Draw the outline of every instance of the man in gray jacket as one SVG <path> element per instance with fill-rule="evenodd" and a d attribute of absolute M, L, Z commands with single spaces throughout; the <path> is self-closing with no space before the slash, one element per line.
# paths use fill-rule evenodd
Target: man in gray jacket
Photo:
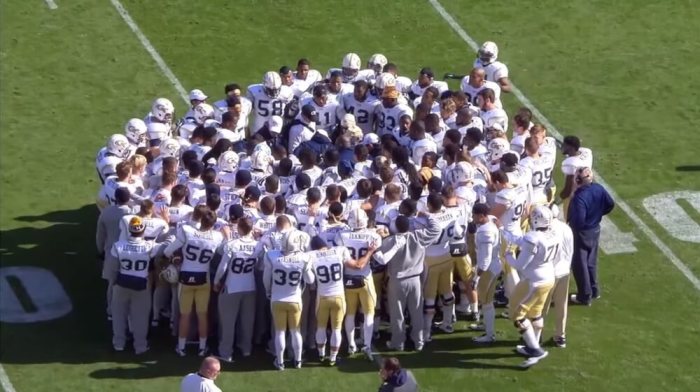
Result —
<path fill-rule="evenodd" d="M 388 287 L 388 302 L 392 335 L 391 339 L 387 344 L 388 348 L 398 351 L 403 351 L 405 338 L 403 309 L 407 307 L 411 322 L 411 337 L 417 351 L 421 351 L 423 347 L 423 305 L 421 275 L 424 269 L 425 248 L 437 240 L 441 233 L 438 223 L 433 217 L 421 211 L 417 214 L 427 218 L 427 225 L 422 229 L 410 231 L 410 221 L 408 217 L 400 215 L 396 218 L 395 223 L 397 233 L 385 238 L 379 250 L 374 254 L 374 258 L 378 263 L 387 265 Z"/>
<path fill-rule="evenodd" d="M 107 306 L 106 310 L 108 320 L 111 320 L 111 306 L 113 285 L 116 280 L 119 269 L 119 262 L 111 253 L 112 246 L 119 239 L 120 233 L 120 222 L 123 216 L 133 213 L 128 205 L 130 198 L 130 192 L 126 187 L 121 187 L 115 190 L 116 205 L 111 205 L 102 210 L 97 223 L 96 234 L 96 245 L 98 253 L 103 260 L 102 278 L 108 281 L 106 296 Z"/>

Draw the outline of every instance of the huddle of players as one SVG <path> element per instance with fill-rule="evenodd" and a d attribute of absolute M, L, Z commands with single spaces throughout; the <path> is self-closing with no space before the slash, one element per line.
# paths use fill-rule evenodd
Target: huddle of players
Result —
<path fill-rule="evenodd" d="M 291 78 L 303 107 L 293 122 L 335 138 L 335 146 L 318 157 L 312 149 L 303 149 L 295 156 L 278 142 L 288 105 L 275 99 L 286 90 L 278 86 L 279 73 L 267 73 L 262 84 L 249 87 L 248 101 L 234 88 L 225 100 L 226 110 L 212 109 L 201 90 L 191 92 L 192 108 L 182 124 L 173 124 L 174 110 L 168 100 L 157 99 L 145 121 L 130 119 L 123 139 L 114 134 L 97 156 L 97 169 L 103 184 L 97 205 L 135 207 L 120 220 L 121 234 L 104 260 L 117 270 L 109 276 L 108 303 L 119 302 L 119 314 L 111 307 L 115 350 L 123 351 L 127 327 L 133 334 L 136 353 L 145 352 L 150 313 L 156 321 L 166 306 L 168 293 L 172 293 L 179 319 L 177 353 L 184 356 L 193 309 L 198 318 L 199 355 L 207 355 L 209 301 L 212 290 L 218 293 L 219 357 L 230 361 L 235 343 L 245 357 L 251 354 L 253 334 L 262 328 L 259 293 L 270 299 L 276 367 L 283 370 L 286 333 L 290 334 L 295 367 L 301 367 L 302 328 L 309 330 L 309 292 L 316 296 L 314 342 L 321 358 L 326 358 L 326 343 L 330 339 L 328 363 L 335 364 L 344 326 L 350 354 L 355 353 L 355 314 L 363 312 L 362 351 L 371 359 L 371 344 L 384 281 L 383 265 L 390 261 L 378 256 L 382 238 L 397 232 L 392 222 L 400 215 L 409 216 L 413 229 L 425 226 L 427 219 L 436 219 L 442 233 L 426 250 L 426 279 L 422 289 L 425 308 L 424 330 L 425 342 L 430 340 L 437 303 L 442 306 L 443 320 L 437 327 L 450 334 L 456 301 L 452 291 L 454 270 L 459 275 L 460 309 L 478 320 L 482 304 L 484 335 L 473 339 L 479 343 L 495 342 L 493 297 L 498 277 L 502 276 L 510 302 L 509 314 L 527 344 L 516 349 L 528 358 L 523 365 L 528 367 L 548 355 L 539 345 L 543 315 L 554 293 L 562 291 L 565 304 L 572 243 L 566 228 L 546 205 L 554 199 L 553 174 L 556 145 L 541 125 L 531 124 L 531 112 L 522 108 L 515 116 L 513 138 L 509 141 L 505 134 L 509 121 L 496 95 L 499 84 L 486 82 L 484 68 L 475 68 L 462 84 L 462 92 L 449 92 L 424 68 L 417 81 L 402 89 L 399 77 L 369 69 L 358 72 L 359 60 L 348 54 L 342 70 L 330 70 L 328 82 L 296 80 L 303 67 Z M 330 94 L 347 89 L 346 97 L 361 98 L 374 74 L 374 92 L 383 99 L 370 114 L 349 105 L 325 130 L 318 112 L 328 104 Z M 565 140 L 566 159 L 562 165 L 569 188 L 578 168 L 591 166 L 591 155 L 574 136 Z M 565 346 L 565 307 L 557 307 L 556 344 Z M 252 108 L 256 135 L 241 147 L 249 113 Z M 471 102 L 472 81 L 482 85 Z M 496 58 L 480 52 L 480 65 Z M 415 117 L 408 103 L 404 90 L 414 99 Z M 365 82 L 345 83 L 365 74 Z"/>

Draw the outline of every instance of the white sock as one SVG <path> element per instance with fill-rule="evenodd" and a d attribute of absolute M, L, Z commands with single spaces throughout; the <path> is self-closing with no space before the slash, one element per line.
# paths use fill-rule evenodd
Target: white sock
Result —
<path fill-rule="evenodd" d="M 339 329 L 335 330 L 332 330 L 331 335 L 330 344 L 331 348 L 330 349 L 330 360 L 335 361 L 341 344 L 342 338 L 342 331 Z"/>
<path fill-rule="evenodd" d="M 355 325 L 355 315 L 351 315 L 347 314 L 345 318 L 345 323 L 344 321 L 346 335 L 348 340 L 348 346 L 352 347 L 356 347 L 355 339 L 354 335 Z"/>
<path fill-rule="evenodd" d="M 201 350 L 206 348 L 206 346 L 207 338 L 199 338 L 199 349 Z"/>
<path fill-rule="evenodd" d="M 493 303 L 490 303 L 483 306 L 482 309 L 484 317 L 483 318 L 485 329 L 485 333 L 489 336 L 495 336 L 494 326 L 495 320 L 495 309 Z"/>
<path fill-rule="evenodd" d="M 318 352 L 320 357 L 325 357 L 326 332 L 324 329 L 318 328 L 316 332 L 316 343 Z"/>
<path fill-rule="evenodd" d="M 446 325 L 453 325 L 454 316 L 455 308 L 454 301 L 452 301 L 452 304 L 448 305 L 443 305 L 441 308 L 443 315 L 443 324 Z"/>
<path fill-rule="evenodd" d="M 298 330 L 291 330 L 290 332 L 291 336 L 292 346 L 294 353 L 295 361 L 300 362 L 302 355 L 302 350 L 303 342 L 301 332 Z"/>
<path fill-rule="evenodd" d="M 470 306 L 470 311 L 473 313 L 477 313 L 479 312 L 478 307 L 478 303 L 471 303 Z"/>
<path fill-rule="evenodd" d="M 424 339 L 431 336 L 432 325 L 434 316 L 434 311 L 429 311 L 424 314 Z M 449 317 L 451 316 L 446 316 Z"/>
<path fill-rule="evenodd" d="M 538 318 L 537 320 L 531 321 L 535 335 L 537 342 L 540 342 L 540 339 L 544 324 L 543 319 L 544 318 Z"/>
<path fill-rule="evenodd" d="M 184 350 L 186 343 L 186 338 L 180 337 L 178 337 L 178 349 L 183 350 Z"/>
<path fill-rule="evenodd" d="M 364 317 L 363 332 L 363 341 L 365 347 L 371 347 L 374 329 L 374 319 L 373 315 Z"/>
<path fill-rule="evenodd" d="M 275 331 L 275 346 L 277 357 L 278 363 L 284 363 L 284 352 L 286 348 L 286 335 L 285 331 Z"/>
<path fill-rule="evenodd" d="M 540 347 L 539 343 L 536 339 L 535 333 L 533 328 L 530 325 L 527 329 L 522 332 L 522 335 L 525 342 L 527 346 L 533 349 L 540 349 Z"/>

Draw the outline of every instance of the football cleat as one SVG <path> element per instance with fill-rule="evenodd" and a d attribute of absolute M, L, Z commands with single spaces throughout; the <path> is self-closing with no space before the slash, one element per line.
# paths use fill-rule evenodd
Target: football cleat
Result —
<path fill-rule="evenodd" d="M 354 355 L 357 351 L 357 347 L 353 345 L 349 345 L 348 348 L 347 352 L 349 356 Z"/>
<path fill-rule="evenodd" d="M 135 353 L 137 355 L 141 355 L 147 353 L 150 349 L 150 347 L 146 347 L 145 349 L 141 350 L 136 350 Z"/>
<path fill-rule="evenodd" d="M 277 359 L 276 358 L 273 362 L 273 366 L 278 370 L 281 371 L 285 370 L 284 363 L 281 363 L 277 361 Z"/>
<path fill-rule="evenodd" d="M 221 356 L 217 356 L 215 357 L 221 361 L 228 363 L 232 363 L 234 362 L 231 356 L 225 357 Z"/>
<path fill-rule="evenodd" d="M 199 349 L 198 356 L 201 357 L 205 357 L 207 356 L 209 352 L 207 348 L 205 347 L 206 348 Z"/>
<path fill-rule="evenodd" d="M 481 344 L 487 344 L 494 343 L 496 340 L 495 336 L 486 334 L 476 337 L 472 338 L 473 342 Z"/>
<path fill-rule="evenodd" d="M 454 329 L 453 325 L 449 324 L 442 322 L 444 323 L 437 324 L 436 327 L 441 331 L 444 333 L 450 334 L 454 333 Z"/>
<path fill-rule="evenodd" d="M 293 365 L 295 369 L 301 369 L 302 365 L 302 361 L 294 361 L 294 364 Z"/>
<path fill-rule="evenodd" d="M 543 350 L 538 350 L 540 351 L 537 355 L 528 357 L 527 359 L 520 364 L 520 367 L 524 368 L 528 368 L 536 364 L 540 361 L 548 356 L 548 352 Z"/>
<path fill-rule="evenodd" d="M 553 341 L 556 347 L 561 348 L 566 348 L 566 337 L 564 336 L 555 336 L 554 338 L 553 336 Z"/>
<path fill-rule="evenodd" d="M 391 350 L 394 351 L 400 352 L 404 351 L 404 347 L 403 344 L 396 346 L 395 346 L 390 342 L 392 341 L 387 341 L 386 343 L 386 347 Z"/>
<path fill-rule="evenodd" d="M 113 349 L 117 352 L 122 352 L 124 351 L 124 347 L 122 346 L 115 346 L 117 345 L 113 346 Z"/>
<path fill-rule="evenodd" d="M 184 349 L 176 348 L 175 351 L 177 355 L 181 357 L 185 357 L 186 355 Z"/>
<path fill-rule="evenodd" d="M 416 352 L 420 352 L 422 351 L 424 347 L 424 343 L 417 343 L 415 346 L 415 350 Z"/>
<path fill-rule="evenodd" d="M 366 358 L 370 361 L 374 361 L 374 357 L 370 347 L 368 346 L 366 346 L 362 348 L 362 351 Z"/>
<path fill-rule="evenodd" d="M 475 331 L 485 331 L 485 327 L 484 324 L 470 324 L 469 327 L 470 330 Z"/>

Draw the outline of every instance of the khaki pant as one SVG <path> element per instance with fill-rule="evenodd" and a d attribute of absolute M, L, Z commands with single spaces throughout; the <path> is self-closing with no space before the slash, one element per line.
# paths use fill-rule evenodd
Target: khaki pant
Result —
<path fill-rule="evenodd" d="M 550 292 L 542 313 L 543 317 L 548 314 L 552 301 L 555 305 L 554 307 L 555 325 L 555 336 L 560 337 L 566 335 L 566 326 L 568 311 L 568 293 L 569 289 L 570 275 L 568 274 L 555 280 L 554 286 Z"/>
<path fill-rule="evenodd" d="M 123 287 L 118 285 L 114 285 L 112 296 L 112 314 L 113 346 L 123 348 L 126 343 L 126 333 L 129 326 L 133 335 L 133 342 L 134 348 L 137 352 L 144 351 L 148 348 L 147 339 L 151 307 L 151 292 L 150 287 L 143 290 L 135 290 Z"/>

